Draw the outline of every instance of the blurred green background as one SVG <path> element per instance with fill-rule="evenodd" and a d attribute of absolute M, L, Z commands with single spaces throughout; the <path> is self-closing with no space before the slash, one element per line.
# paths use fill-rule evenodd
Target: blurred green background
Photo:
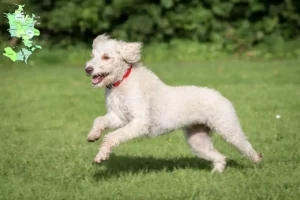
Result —
<path fill-rule="evenodd" d="M 34 13 L 40 16 L 40 24 L 35 26 L 41 31 L 41 35 L 32 39 L 47 49 L 67 49 L 69 60 L 65 59 L 68 63 L 86 59 L 82 55 L 84 51 L 90 49 L 92 40 L 99 34 L 107 33 L 118 39 L 129 41 L 141 41 L 145 43 L 145 51 L 151 53 L 145 53 L 144 60 L 159 61 L 168 59 L 177 60 L 209 60 L 224 57 L 240 57 L 265 59 L 290 58 L 300 57 L 300 0 L 188 0 L 184 1 L 176 0 L 102 0 L 98 1 L 87 0 L 3 0 L 0 5 L 0 13 L 11 12 L 16 8 L 11 3 L 25 4 L 25 12 Z M 9 44 L 8 21 L 2 15 L 0 20 L 1 36 L 1 47 Z M 51 59 L 45 58 L 47 62 L 62 62 L 52 54 Z M 44 54 L 49 54 L 44 49 Z M 78 50 L 83 51 L 78 54 Z M 61 55 L 61 51 L 56 54 Z"/>

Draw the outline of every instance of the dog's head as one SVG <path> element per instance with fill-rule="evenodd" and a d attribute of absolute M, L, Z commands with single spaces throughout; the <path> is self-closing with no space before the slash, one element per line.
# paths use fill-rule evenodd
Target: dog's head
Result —
<path fill-rule="evenodd" d="M 131 43 L 120 41 L 115 40 L 104 34 L 105 35 L 100 35 L 94 39 L 92 47 L 93 47 L 91 56 L 92 58 L 86 64 L 85 70 L 87 75 L 92 77 L 92 84 L 96 87 L 104 87 L 117 81 L 121 80 L 129 67 L 140 61 L 142 44 L 137 42 Z"/>

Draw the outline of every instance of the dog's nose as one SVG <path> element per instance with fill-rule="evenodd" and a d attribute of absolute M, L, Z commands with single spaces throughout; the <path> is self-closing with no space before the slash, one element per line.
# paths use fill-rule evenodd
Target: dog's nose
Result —
<path fill-rule="evenodd" d="M 92 67 L 88 67 L 85 69 L 86 73 L 86 74 L 91 75 L 92 71 L 93 73 L 93 68 Z"/>

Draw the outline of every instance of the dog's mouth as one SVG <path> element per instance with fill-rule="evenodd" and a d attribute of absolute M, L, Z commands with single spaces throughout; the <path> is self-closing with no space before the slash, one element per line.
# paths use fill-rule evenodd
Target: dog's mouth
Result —
<path fill-rule="evenodd" d="M 95 85 L 96 85 L 102 82 L 104 78 L 105 78 L 110 74 L 108 73 L 101 73 L 103 74 L 95 75 L 92 77 L 92 84 Z"/>

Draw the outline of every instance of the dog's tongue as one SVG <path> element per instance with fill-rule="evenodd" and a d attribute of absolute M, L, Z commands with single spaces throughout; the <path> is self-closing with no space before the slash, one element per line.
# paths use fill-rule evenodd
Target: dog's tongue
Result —
<path fill-rule="evenodd" d="M 101 82 L 102 81 L 102 77 L 101 76 L 97 76 L 92 78 L 92 82 L 93 84 L 97 84 Z"/>

